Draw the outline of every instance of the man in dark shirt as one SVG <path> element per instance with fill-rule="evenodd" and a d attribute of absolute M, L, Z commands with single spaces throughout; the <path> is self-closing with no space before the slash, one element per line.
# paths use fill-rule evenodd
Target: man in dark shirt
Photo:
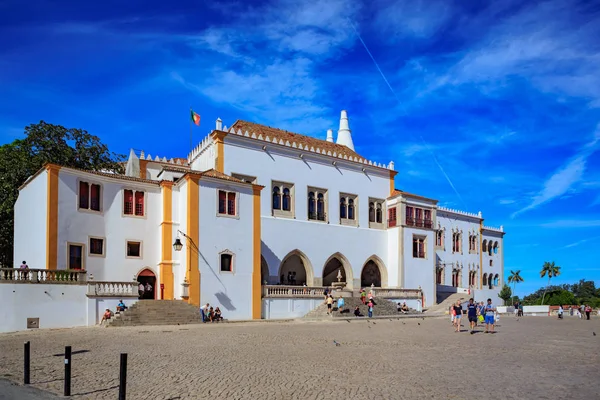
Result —
<path fill-rule="evenodd" d="M 474 334 L 474 329 L 477 321 L 478 307 L 474 302 L 474 301 L 473 297 L 469 299 L 469 303 L 467 306 L 468 315 L 468 319 L 470 323 L 470 334 Z"/>

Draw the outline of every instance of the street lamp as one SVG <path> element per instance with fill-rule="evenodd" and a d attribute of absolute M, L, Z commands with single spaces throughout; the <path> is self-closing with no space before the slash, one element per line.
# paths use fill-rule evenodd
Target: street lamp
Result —
<path fill-rule="evenodd" d="M 173 245 L 174 250 L 179 252 L 183 249 L 183 244 L 179 237 L 179 233 L 185 238 L 186 238 L 191 246 L 199 253 L 199 250 L 197 246 L 191 238 L 183 232 L 177 229 L 177 237 Z M 182 285 L 182 295 L 181 297 L 185 299 L 189 298 L 189 288 L 190 284 L 186 277 L 181 285 Z M 191 263 L 188 263 L 188 272 L 191 271 Z M 190 257 L 188 260 L 192 259 Z"/>
<path fill-rule="evenodd" d="M 175 243 L 174 241 L 173 247 L 175 251 L 181 251 L 183 247 L 183 245 L 180 239 L 178 238 L 176 238 Z"/>

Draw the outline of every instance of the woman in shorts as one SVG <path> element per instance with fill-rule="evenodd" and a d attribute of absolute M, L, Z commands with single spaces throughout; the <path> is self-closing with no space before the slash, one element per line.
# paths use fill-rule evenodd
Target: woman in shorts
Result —
<path fill-rule="evenodd" d="M 453 311 L 455 315 L 454 320 L 455 332 L 460 332 L 461 325 L 462 309 L 461 303 L 459 299 L 453 308 Z"/>

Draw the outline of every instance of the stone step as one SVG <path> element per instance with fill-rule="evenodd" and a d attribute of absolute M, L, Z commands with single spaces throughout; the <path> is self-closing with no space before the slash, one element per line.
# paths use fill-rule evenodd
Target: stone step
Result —
<path fill-rule="evenodd" d="M 119 314 L 112 318 L 106 326 L 114 327 L 127 326 L 160 325 L 169 325 L 196 324 L 202 322 L 199 308 L 182 301 L 172 300 L 142 300 L 135 303 L 124 312 Z"/>
<path fill-rule="evenodd" d="M 322 304 L 305 315 L 304 318 L 310 319 L 321 318 L 346 318 L 350 316 L 354 316 L 354 310 L 357 305 L 362 315 L 368 315 L 368 306 L 362 304 L 360 297 L 346 297 L 344 299 L 345 303 L 344 308 L 348 312 L 341 313 L 338 311 L 333 311 L 333 315 L 327 315 L 327 304 Z M 403 315 L 397 311 L 397 304 L 388 300 L 380 298 L 375 298 L 375 304 L 373 314 L 375 316 L 392 316 Z M 416 310 L 411 310 L 410 314 L 419 314 Z M 337 308 L 337 300 L 336 298 L 333 307 L 333 308 Z"/>

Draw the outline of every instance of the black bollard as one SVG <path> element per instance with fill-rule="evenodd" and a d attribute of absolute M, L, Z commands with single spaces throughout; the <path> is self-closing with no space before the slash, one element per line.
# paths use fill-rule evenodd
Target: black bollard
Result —
<path fill-rule="evenodd" d="M 121 353 L 120 356 L 120 371 L 119 394 L 119 400 L 125 400 L 126 398 L 126 391 L 127 369 L 127 353 Z"/>
<path fill-rule="evenodd" d="M 64 390 L 64 396 L 70 396 L 71 394 L 71 346 L 66 346 L 65 349 L 65 361 L 64 359 L 65 367 Z"/>
<path fill-rule="evenodd" d="M 24 384 L 26 385 L 30 384 L 30 342 L 28 341 L 24 343 Z"/>

